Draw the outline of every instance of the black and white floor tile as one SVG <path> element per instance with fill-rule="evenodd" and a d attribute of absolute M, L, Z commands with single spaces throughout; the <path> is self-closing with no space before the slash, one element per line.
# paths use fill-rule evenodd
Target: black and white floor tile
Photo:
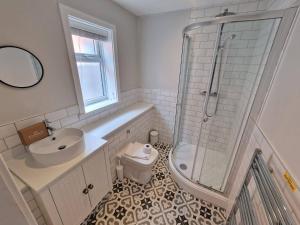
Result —
<path fill-rule="evenodd" d="M 105 200 L 99 204 L 81 225 L 153 225 L 151 224 L 160 225 L 221 225 L 225 224 L 225 210 L 210 203 L 197 198 L 181 189 L 172 178 L 168 169 L 168 156 L 171 146 L 163 144 L 158 144 L 154 146 L 160 153 L 159 158 L 153 170 L 153 176 L 150 182 L 145 185 L 141 185 L 131 180 L 125 178 L 123 182 L 116 180 L 113 185 L 112 194 Z"/>

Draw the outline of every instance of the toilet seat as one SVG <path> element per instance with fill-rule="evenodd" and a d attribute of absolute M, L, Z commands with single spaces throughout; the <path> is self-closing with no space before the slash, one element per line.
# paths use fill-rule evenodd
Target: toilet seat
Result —
<path fill-rule="evenodd" d="M 144 145 L 140 143 L 136 142 L 133 143 L 130 143 L 121 151 L 122 157 L 123 158 L 129 161 L 129 162 L 142 167 L 152 167 L 152 166 L 156 161 L 158 157 L 158 151 L 152 147 L 150 155 L 143 152 L 143 149 Z M 148 159 L 143 159 L 132 157 L 130 156 L 147 156 L 150 158 Z"/>
<path fill-rule="evenodd" d="M 152 176 L 152 169 L 157 159 L 159 154 L 157 150 L 152 147 L 150 155 L 143 152 L 144 144 L 139 143 L 137 142 L 133 142 L 135 143 L 130 143 L 123 148 L 118 155 L 124 168 L 124 173 L 125 177 L 129 178 L 139 183 L 144 184 L 145 184 L 150 181 L 150 180 Z M 137 156 L 140 157 L 149 156 L 149 158 L 147 159 L 136 158 Z"/>

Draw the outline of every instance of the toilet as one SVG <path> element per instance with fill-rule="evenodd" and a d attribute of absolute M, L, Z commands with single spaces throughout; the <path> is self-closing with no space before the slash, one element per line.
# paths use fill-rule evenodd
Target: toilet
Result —
<path fill-rule="evenodd" d="M 152 174 L 152 169 L 157 159 L 158 159 L 159 152 L 150 145 L 151 149 L 148 154 L 144 152 L 144 144 L 139 143 L 137 142 L 133 142 L 135 143 L 130 143 L 127 145 L 119 152 L 118 157 L 120 160 L 123 167 L 124 176 L 136 182 L 141 184 L 145 184 L 149 182 L 151 178 Z"/>

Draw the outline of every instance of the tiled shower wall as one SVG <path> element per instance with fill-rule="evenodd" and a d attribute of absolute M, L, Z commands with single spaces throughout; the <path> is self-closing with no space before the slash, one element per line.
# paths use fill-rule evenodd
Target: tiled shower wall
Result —
<path fill-rule="evenodd" d="M 248 26 L 252 27 L 252 31 L 256 31 L 256 36 L 254 40 L 248 40 L 247 50 L 245 49 L 246 52 L 250 50 L 252 52 L 251 57 L 243 56 L 231 56 L 227 59 L 234 62 L 243 68 L 243 62 L 248 61 L 247 70 L 243 71 L 243 80 L 242 93 L 240 97 L 239 108 L 238 106 L 236 117 L 236 121 L 240 121 L 234 125 L 230 135 L 230 140 L 235 140 L 239 133 L 240 125 L 245 116 L 245 112 L 249 111 L 257 89 L 258 85 L 266 64 L 268 56 L 269 55 L 279 22 L 278 20 L 265 20 L 267 21 L 249 22 Z M 229 147 L 228 151 L 234 148 L 235 143 L 231 142 L 228 147 Z"/>
<path fill-rule="evenodd" d="M 213 28 L 204 28 L 205 33 L 196 35 L 197 40 L 192 47 L 196 47 L 194 53 L 194 57 L 190 58 L 190 62 L 194 62 L 198 60 L 203 60 L 203 63 L 194 64 L 194 68 L 190 72 L 191 79 L 190 82 L 191 86 L 190 91 L 191 98 L 187 99 L 188 108 L 185 115 L 186 121 L 184 128 L 183 137 L 189 139 L 192 143 L 196 142 L 198 138 L 200 122 L 199 120 L 202 110 L 203 97 L 199 95 L 199 90 L 205 90 L 207 85 L 210 65 L 209 63 L 212 57 L 213 52 L 212 48 L 213 44 L 212 42 L 215 38 L 215 29 L 209 30 Z M 155 104 L 156 108 L 154 128 L 160 130 L 160 137 L 162 141 L 170 143 L 172 142 L 173 130 L 175 120 L 177 95 L 177 91 L 172 91 L 157 89 L 140 89 L 143 101 Z M 266 3 L 259 1 L 250 1 L 246 3 L 229 5 L 222 7 L 216 7 L 204 9 L 195 9 L 191 11 L 190 23 L 195 22 L 208 17 L 212 17 L 221 12 L 226 8 L 227 8 L 231 11 L 243 13 L 252 11 L 263 10 L 266 8 Z M 201 53 L 200 46 L 200 40 L 204 41 L 201 45 L 203 48 Z M 242 44 L 237 41 L 237 46 Z M 192 128 L 198 126 L 198 130 Z M 197 76 L 200 74 L 201 72 L 201 76 Z"/>
<path fill-rule="evenodd" d="M 247 23 L 231 25 L 225 25 L 224 30 L 224 38 L 228 37 L 225 32 L 237 34 L 230 47 L 229 55 L 224 75 L 224 85 L 222 85 L 220 100 L 216 116 L 203 126 L 201 133 L 200 144 L 204 147 L 208 142 L 208 148 L 212 150 L 225 152 L 227 150 L 231 135 L 233 132 L 240 103 L 246 83 L 245 84 L 251 66 L 252 58 L 255 57 L 254 52 L 253 43 L 255 44 L 259 35 L 260 29 L 252 22 Z M 191 56 L 189 60 L 190 65 L 189 76 L 190 77 L 186 99 L 186 103 L 184 106 L 184 114 L 181 140 L 186 143 L 196 144 L 200 130 L 204 99 L 200 92 L 205 90 L 208 82 L 210 69 L 213 58 L 213 54 L 217 28 L 216 26 L 207 26 L 192 33 L 192 49 Z M 201 21 L 204 17 L 213 16 L 221 12 L 227 7 L 216 7 L 205 9 L 193 10 L 191 14 L 191 22 Z M 263 9 L 260 2 L 250 2 L 248 3 L 228 6 L 230 11 L 239 12 L 249 12 Z M 211 97 L 208 112 L 213 113 L 216 103 L 216 98 Z"/>

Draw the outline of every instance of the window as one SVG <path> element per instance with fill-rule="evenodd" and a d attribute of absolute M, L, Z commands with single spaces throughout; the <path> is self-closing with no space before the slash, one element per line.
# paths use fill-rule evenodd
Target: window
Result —
<path fill-rule="evenodd" d="M 115 30 L 114 26 L 98 20 L 68 7 L 61 5 L 60 6 L 62 17 L 69 53 L 78 102 L 82 113 L 88 113 L 92 111 L 98 110 L 107 106 L 115 103 L 118 101 L 117 78 L 117 74 L 115 54 Z"/>

